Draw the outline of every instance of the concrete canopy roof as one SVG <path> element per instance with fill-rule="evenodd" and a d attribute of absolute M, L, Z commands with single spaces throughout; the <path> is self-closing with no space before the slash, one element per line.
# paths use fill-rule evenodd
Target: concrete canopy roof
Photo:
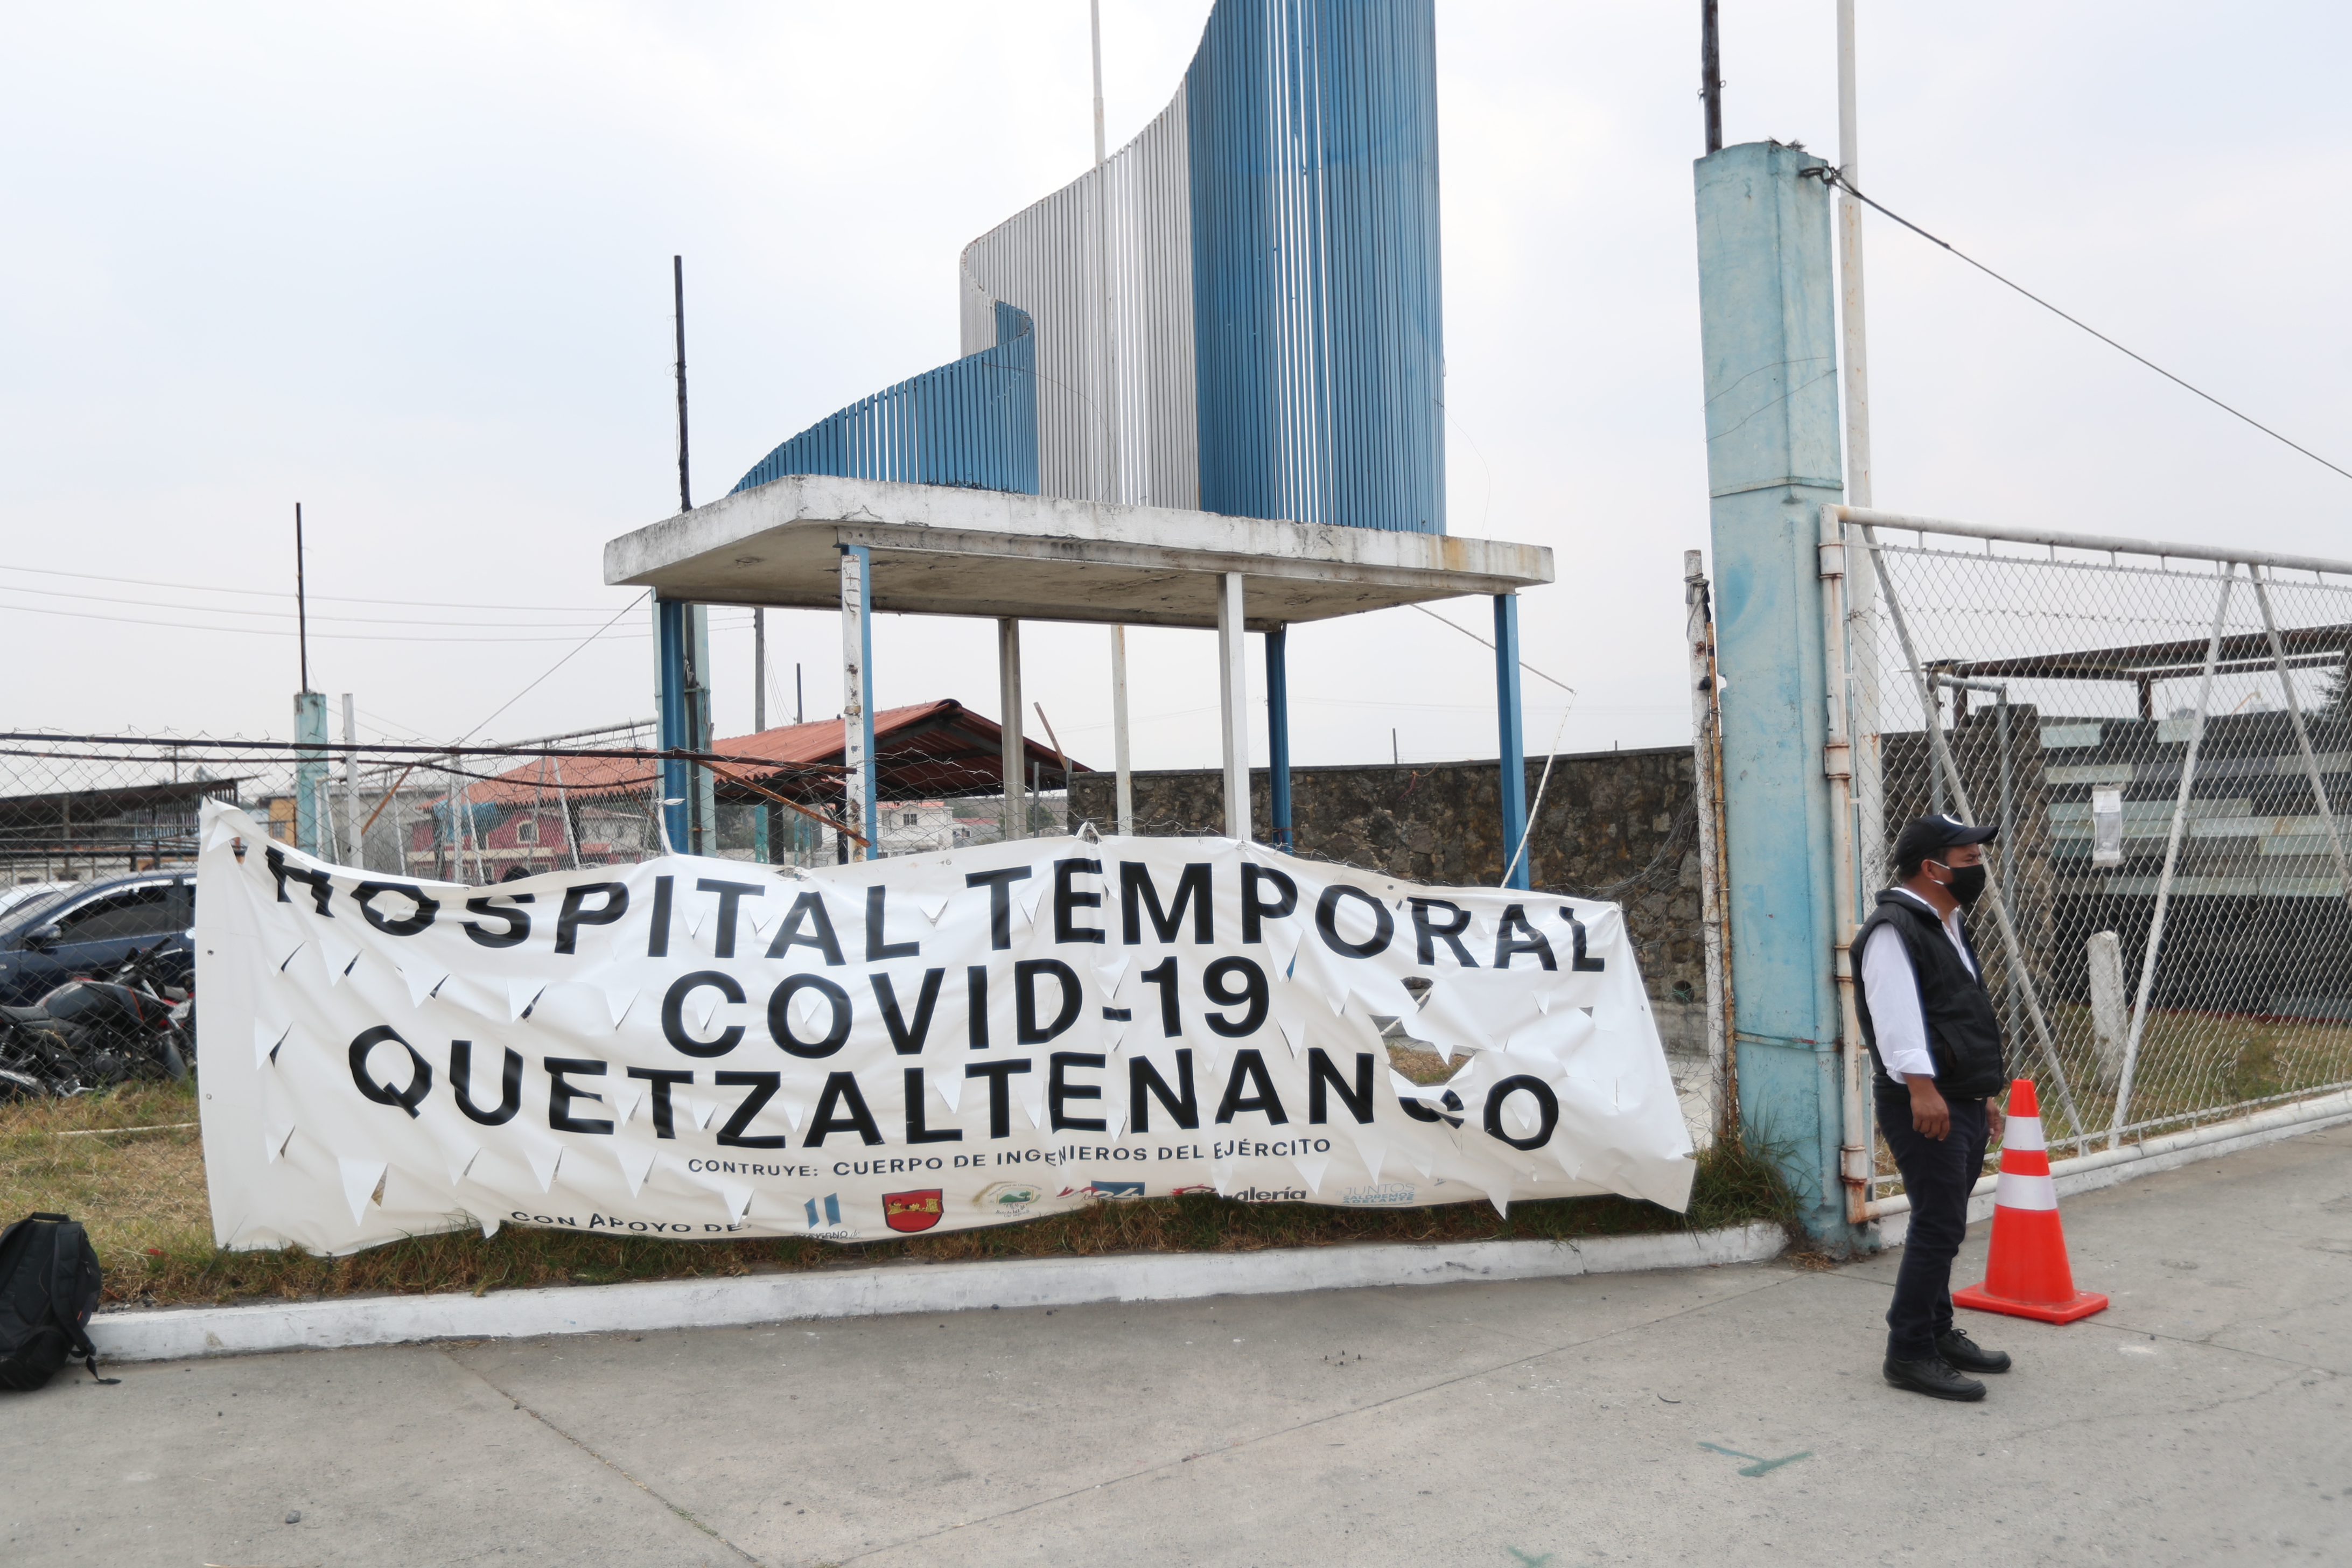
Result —
<path fill-rule="evenodd" d="M 871 608 L 886 612 L 1213 628 L 1217 574 L 1244 574 L 1247 626 L 1255 630 L 1447 597 L 1496 595 L 1554 581 L 1552 552 L 1544 547 L 1448 536 L 1243 518 L 1171 509 L 1108 505 L 1024 494 L 821 476 L 788 476 L 609 541 L 604 552 L 607 584 L 653 587 L 664 600 L 837 609 L 840 545 L 869 546 L 872 563 Z"/>

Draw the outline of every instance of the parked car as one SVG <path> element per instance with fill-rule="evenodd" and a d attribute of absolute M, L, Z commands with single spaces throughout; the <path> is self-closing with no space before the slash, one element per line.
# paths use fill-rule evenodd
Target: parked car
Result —
<path fill-rule="evenodd" d="M 133 948 L 164 947 L 159 975 L 184 987 L 194 983 L 194 877 L 189 873 L 146 872 L 76 886 L 62 893 L 28 900 L 0 915 L 0 1005 L 28 1006 L 64 982 L 121 964 Z"/>
<path fill-rule="evenodd" d="M 0 887 L 0 925 L 5 925 L 12 913 L 29 908 L 35 900 L 46 901 L 53 895 L 71 890 L 82 884 L 65 881 L 24 883 Z"/>

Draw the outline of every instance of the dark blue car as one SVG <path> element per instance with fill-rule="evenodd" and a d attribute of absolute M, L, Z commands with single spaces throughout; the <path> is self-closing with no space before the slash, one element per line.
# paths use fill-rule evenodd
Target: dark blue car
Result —
<path fill-rule="evenodd" d="M 192 984 L 194 880 L 192 872 L 154 871 L 109 879 L 32 900 L 0 917 L 0 1005 L 29 1006 L 66 980 L 99 973 L 121 961 L 132 950 L 165 944 L 168 973 L 180 984 Z"/>

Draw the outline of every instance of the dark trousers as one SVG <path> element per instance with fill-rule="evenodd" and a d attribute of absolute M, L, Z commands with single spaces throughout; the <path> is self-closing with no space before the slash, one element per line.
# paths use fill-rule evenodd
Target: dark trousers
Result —
<path fill-rule="evenodd" d="M 1945 1140 L 1930 1140 L 1915 1130 L 1907 1088 L 1880 1089 L 1875 1097 L 1878 1129 L 1891 1150 L 1911 1201 L 1909 1227 L 1892 1302 L 1887 1313 L 1889 1358 L 1923 1361 L 1936 1355 L 1935 1341 L 1954 1323 L 1949 1287 L 1950 1267 L 1965 1234 L 1969 1192 L 1979 1177 L 1989 1136 L 1985 1100 L 1948 1099 L 1951 1126 Z"/>

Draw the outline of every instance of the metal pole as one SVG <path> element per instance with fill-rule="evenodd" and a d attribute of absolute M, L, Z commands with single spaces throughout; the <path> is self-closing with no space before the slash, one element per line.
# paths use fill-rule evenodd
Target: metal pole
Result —
<path fill-rule="evenodd" d="M 1251 837 L 1244 576 L 1238 573 L 1223 573 L 1218 578 L 1218 638 L 1224 791 L 1224 823 L 1226 837 L 1245 842 Z"/>
<path fill-rule="evenodd" d="M 1842 1093 L 1840 1177 L 1845 1191 L 1847 1221 L 1857 1226 L 1867 1221 L 1872 1179 L 1870 1107 L 1864 1090 L 1863 1057 L 1852 949 L 1858 900 L 1851 788 L 1852 778 L 1843 592 L 1847 560 L 1843 528 L 1832 505 L 1820 511 L 1817 552 L 1827 717 L 1822 767 L 1829 786 L 1832 851 L 1832 923 L 1830 957 L 1839 1001 Z"/>
<path fill-rule="evenodd" d="M 755 607 L 753 613 L 755 667 L 754 691 L 754 733 L 763 733 L 767 729 L 767 700 L 768 669 L 763 608 Z M 763 801 L 753 806 L 754 860 L 765 863 L 773 858 L 770 841 L 774 814 L 772 805 Z"/>
<path fill-rule="evenodd" d="M 683 315 L 683 288 L 682 256 L 673 256 L 675 334 L 676 351 L 675 369 L 677 426 L 677 466 L 681 513 L 691 510 L 688 389 Z"/>
<path fill-rule="evenodd" d="M 2202 670 L 2199 696 L 2184 755 L 2148 934 L 2144 944 L 2142 966 L 2117 1089 L 2108 1147 L 2118 1147 L 2134 1085 L 2138 1050 L 2142 1041 L 2181 842 L 2183 837 L 2219 657 L 2219 647 L 2235 578 L 2235 565 L 2226 566 Z"/>
<path fill-rule="evenodd" d="M 1837 0 L 1840 191 L 1838 195 L 1846 446 L 1846 505 L 1872 506 L 1872 478 L 1864 286 L 1862 207 L 1850 192 L 1859 182 L 1859 147 L 1856 84 L 1854 0 Z"/>
<path fill-rule="evenodd" d="M 342 724 L 345 755 L 343 760 L 346 833 L 346 847 L 350 857 L 348 863 L 358 868 L 366 869 L 366 857 L 356 775 L 356 728 L 354 694 L 345 693 L 342 697 Z"/>
<path fill-rule="evenodd" d="M 845 675 L 844 754 L 847 796 L 845 820 L 857 825 L 868 842 L 856 852 L 857 858 L 875 858 L 878 851 L 877 795 L 869 671 L 871 657 L 870 603 L 867 580 L 870 574 L 870 553 L 866 546 L 840 545 L 843 658 Z"/>
<path fill-rule="evenodd" d="M 1115 812 L 1118 834 L 1130 837 L 1134 831 L 1134 817 L 1129 715 L 1129 688 L 1125 626 L 1116 625 L 1110 629 L 1113 706 L 1115 785 Z"/>
<path fill-rule="evenodd" d="M 1001 714 L 1000 770 L 1003 794 L 1003 837 L 1008 840 L 1027 837 L 1027 816 L 1024 789 L 1025 749 L 1023 730 L 1020 622 L 1015 617 L 999 619 L 1000 710 Z"/>
<path fill-rule="evenodd" d="M 1286 627 L 1275 627 L 1265 633 L 1269 742 L 1269 816 L 1271 842 L 1286 852 L 1293 848 L 1291 789 L 1286 671 Z"/>
<path fill-rule="evenodd" d="M 1706 151 L 1709 154 L 1721 151 L 1723 144 L 1721 92 L 1722 83 L 1719 77 L 1719 33 L 1717 20 L 1717 0 L 1701 0 L 1702 42 L 1702 97 L 1704 100 Z"/>
<path fill-rule="evenodd" d="M 2339 883 L 2348 900 L 2352 900 L 2352 864 L 2347 858 L 2288 668 L 2282 642 L 2276 626 L 2265 581 L 2258 568 L 2248 568 L 2280 678 L 2294 734 L 2313 788 L 2315 805 L 2326 829 L 2339 875 Z"/>
<path fill-rule="evenodd" d="M 307 652 L 307 603 L 302 505 L 299 500 L 295 505 L 295 523 L 297 566 L 298 634 L 300 678 L 299 690 L 307 693 L 310 687 L 308 671 Z"/>
<path fill-rule="evenodd" d="M 1846 505 L 1866 507 L 1872 504 L 1873 479 L 1866 343 L 1862 206 L 1849 192 L 1858 179 L 1859 148 L 1853 0 L 1838 0 L 1840 169 L 1846 184 L 1838 195 Z M 1849 552 L 1844 593 L 1853 721 L 1850 737 L 1860 885 L 1874 888 L 1885 884 L 1884 778 L 1878 735 L 1880 658 L 1875 605 L 1875 566 L 1868 552 Z"/>
<path fill-rule="evenodd" d="M 1716 1089 L 1715 1125 L 1719 1133 L 1737 1124 L 1727 1107 L 1731 1035 L 1727 1000 L 1729 978 L 1719 805 L 1720 743 L 1715 692 L 1716 678 L 1708 585 L 1700 551 L 1685 551 L 1686 641 L 1693 696 L 1694 800 L 1699 842 L 1703 949 L 1707 997 L 1707 1037 L 1712 1082 Z"/>
<path fill-rule="evenodd" d="M 688 668 L 687 693 L 689 715 L 690 748 L 705 754 L 713 750 L 715 731 L 712 711 L 708 605 L 692 604 L 686 606 Z M 690 854 L 716 856 L 719 851 L 715 794 L 716 773 L 699 763 L 688 764 Z"/>
<path fill-rule="evenodd" d="M 553 758 L 554 781 L 563 824 L 564 836 L 568 847 L 572 868 L 576 870 L 581 868 L 577 827 L 562 777 L 561 757 Z"/>
<path fill-rule="evenodd" d="M 803 666 L 796 660 L 795 667 L 795 725 L 805 722 L 804 712 L 804 689 L 803 680 Z"/>
<path fill-rule="evenodd" d="M 404 815 L 399 796 L 399 778 L 394 778 L 391 785 L 389 804 L 396 851 L 395 861 L 397 873 L 405 876 L 413 874 L 411 851 L 404 822 Z"/>
<path fill-rule="evenodd" d="M 1997 695 L 1997 724 L 2000 767 L 2001 852 L 1996 872 L 2003 881 L 2005 897 L 2014 906 L 2017 889 L 2014 872 L 2021 860 L 2014 831 L 2012 750 L 2008 689 L 2003 683 Z M 2007 997 L 2007 1026 L 2012 1037 L 2018 1033 L 2017 998 L 2012 985 Z"/>
<path fill-rule="evenodd" d="M 1932 668 L 1926 672 L 1927 698 L 1927 724 L 1931 736 L 1930 788 L 1930 809 L 1932 815 L 1944 816 L 1947 810 L 1942 773 L 1932 760 L 1933 749 L 1942 743 L 1941 682 L 1939 673 Z"/>
<path fill-rule="evenodd" d="M 1530 888 L 1531 857 L 1526 853 L 1528 825 L 1527 818 L 1523 718 L 1518 649 L 1519 640 L 1516 595 L 1504 594 L 1494 595 L 1494 616 L 1498 732 L 1499 800 L 1503 847 L 1507 858 L 1501 885 L 1524 889 Z"/>
<path fill-rule="evenodd" d="M 2023 957 L 2008 906 L 1998 882 L 1987 885 L 1996 922 L 2008 954 L 2013 984 L 2021 991 L 2044 1058 L 2075 1135 L 2074 1141 L 2079 1150 L 2085 1142 L 2084 1126 L 2056 1051 L 2054 1037 Z M 1931 749 L 1931 772 L 1948 779 L 1960 814 L 1974 818 L 1968 792 L 1937 721 L 1928 672 L 1919 660 L 1902 606 L 1879 558 L 1877 562 L 1880 589 L 1906 664 L 1916 679 L 1917 695 L 1927 718 L 1926 728 Z M 1862 530 L 1866 547 L 1878 558 L 1880 548 L 1874 528 L 1864 523 Z"/>
<path fill-rule="evenodd" d="M 2241 548 L 2184 543 L 2040 529 L 2012 529 L 1847 506 L 1841 509 L 1846 522 L 1871 528 L 1948 535 L 2106 553 L 2130 553 L 2151 557 L 2208 561 L 2337 575 L 2352 575 L 2352 561 L 2278 553 Z"/>

